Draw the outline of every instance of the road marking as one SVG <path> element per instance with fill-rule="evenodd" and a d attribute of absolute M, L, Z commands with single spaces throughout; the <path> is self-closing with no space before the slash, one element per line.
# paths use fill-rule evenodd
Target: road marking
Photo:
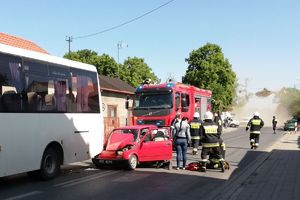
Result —
<path fill-rule="evenodd" d="M 102 177 L 114 174 L 119 173 L 118 171 L 110 171 L 112 170 L 105 172 L 98 175 L 92 175 L 87 177 L 83 177 L 75 179 L 61 183 L 54 185 L 56 187 L 60 187 L 60 186 L 64 188 L 67 187 L 69 187 L 83 183 L 91 181 Z"/>
<path fill-rule="evenodd" d="M 23 194 L 8 198 L 4 199 L 5 200 L 16 200 L 24 198 L 35 195 L 43 193 L 40 191 L 34 191 L 27 193 Z"/>

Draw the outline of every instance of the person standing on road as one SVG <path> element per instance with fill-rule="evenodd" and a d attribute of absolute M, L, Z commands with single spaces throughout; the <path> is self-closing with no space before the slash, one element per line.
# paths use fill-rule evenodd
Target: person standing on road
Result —
<path fill-rule="evenodd" d="M 272 124 L 273 128 L 273 133 L 276 134 L 277 120 L 275 116 L 273 116 Z"/>
<path fill-rule="evenodd" d="M 190 124 L 190 129 L 192 145 L 193 149 L 192 153 L 193 155 L 197 155 L 198 153 L 198 149 L 200 142 L 200 127 L 202 122 L 201 122 L 200 118 L 200 114 L 197 112 L 195 112 L 193 118 L 194 116 L 193 120 L 190 121 L 189 126 Z"/>
<path fill-rule="evenodd" d="M 261 131 L 261 129 L 264 125 L 264 124 L 263 120 L 259 117 L 259 113 L 257 112 L 255 112 L 253 118 L 249 120 L 248 124 L 247 125 L 246 130 L 247 132 L 250 128 L 250 141 L 251 149 L 256 148 L 259 146 L 259 139 Z"/>
<path fill-rule="evenodd" d="M 218 124 L 220 130 L 222 133 L 222 124 L 223 124 L 220 116 L 218 112 L 215 112 L 214 117 L 214 122 Z"/>
<path fill-rule="evenodd" d="M 173 141 L 172 148 L 174 150 L 176 150 L 176 131 L 175 127 L 176 123 L 180 122 L 181 120 L 181 113 L 179 112 L 177 112 L 175 118 L 172 120 L 170 126 L 171 124 L 170 129 Z"/>
<path fill-rule="evenodd" d="M 220 139 L 221 131 L 219 127 L 219 124 L 213 121 L 213 115 L 210 111 L 206 112 L 204 116 L 204 120 L 200 128 L 201 139 L 202 145 L 201 160 L 202 158 L 202 169 L 200 169 L 200 170 L 205 172 L 209 154 L 212 153 L 214 156 L 220 163 L 223 172 L 224 170 L 225 172 L 225 166 L 224 161 L 220 147 L 220 143 L 219 145 Z"/>
<path fill-rule="evenodd" d="M 181 121 L 179 121 L 175 124 L 175 128 L 176 134 L 175 133 L 176 143 L 176 154 L 177 168 L 175 169 L 179 170 L 180 168 L 180 164 L 181 160 L 183 161 L 182 165 L 182 169 L 185 170 L 185 168 L 187 160 L 187 147 L 189 142 L 190 144 L 191 140 L 190 130 L 190 126 L 188 123 L 188 119 L 187 117 L 183 117 Z"/>
<path fill-rule="evenodd" d="M 175 129 L 175 125 L 176 123 L 181 121 L 181 113 L 179 112 L 177 112 L 175 117 L 171 122 L 171 132 L 173 136 L 174 139 L 176 131 Z"/>

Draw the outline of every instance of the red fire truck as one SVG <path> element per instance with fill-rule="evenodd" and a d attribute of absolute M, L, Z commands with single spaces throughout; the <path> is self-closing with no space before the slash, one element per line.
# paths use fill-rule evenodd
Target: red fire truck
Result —
<path fill-rule="evenodd" d="M 155 84 L 146 84 L 138 86 L 135 94 L 135 98 L 133 108 L 133 125 L 148 124 L 154 124 L 158 126 L 170 126 L 172 121 L 175 119 L 177 112 L 180 112 L 182 117 L 186 117 L 190 120 L 192 119 L 195 112 L 199 112 L 202 120 L 205 112 L 211 110 L 211 100 L 212 92 L 208 90 L 201 89 L 196 87 L 175 82 L 169 82 L 171 83 Z"/>

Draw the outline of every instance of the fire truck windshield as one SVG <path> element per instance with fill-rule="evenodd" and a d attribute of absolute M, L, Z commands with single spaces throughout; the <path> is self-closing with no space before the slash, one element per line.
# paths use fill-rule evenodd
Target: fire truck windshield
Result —
<path fill-rule="evenodd" d="M 134 109 L 136 110 L 141 109 L 157 109 L 168 108 L 172 108 L 173 105 L 172 100 L 172 93 L 170 92 L 166 93 L 136 93 L 135 101 L 134 105 Z"/>

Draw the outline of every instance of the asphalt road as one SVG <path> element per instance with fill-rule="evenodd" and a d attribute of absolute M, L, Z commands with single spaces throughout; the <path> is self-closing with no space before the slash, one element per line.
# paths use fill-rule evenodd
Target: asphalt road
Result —
<path fill-rule="evenodd" d="M 185 170 L 177 170 L 157 169 L 150 167 L 144 167 L 138 168 L 134 171 L 129 171 L 117 169 L 107 169 L 101 170 L 95 169 L 90 166 L 64 169 L 63 174 L 53 180 L 45 182 L 34 181 L 22 174 L 17 176 L 2 178 L 0 180 L 0 199 L 10 200 L 27 199 L 33 200 L 38 199 L 48 200 L 59 199 L 70 199 L 74 200 L 81 199 L 99 199 L 103 200 L 118 199 L 126 200 L 129 199 L 141 199 L 145 200 L 162 199 L 187 199 L 215 199 L 224 192 L 235 186 L 235 183 L 245 179 L 250 168 L 252 168 L 260 157 L 268 153 L 267 150 L 282 136 L 283 132 L 273 134 L 271 128 L 263 128 L 260 143 L 260 147 L 255 150 L 250 150 L 249 139 L 249 134 L 245 132 L 244 128 L 230 129 L 224 131 L 223 138 L 227 145 L 226 160 L 230 162 L 231 168 L 224 173 L 217 170 L 209 170 L 205 173 Z M 200 155 L 195 156 L 191 154 L 191 150 L 189 150 L 188 155 L 189 162 L 195 161 L 199 160 Z M 172 163 L 175 163 L 175 155 Z"/>

